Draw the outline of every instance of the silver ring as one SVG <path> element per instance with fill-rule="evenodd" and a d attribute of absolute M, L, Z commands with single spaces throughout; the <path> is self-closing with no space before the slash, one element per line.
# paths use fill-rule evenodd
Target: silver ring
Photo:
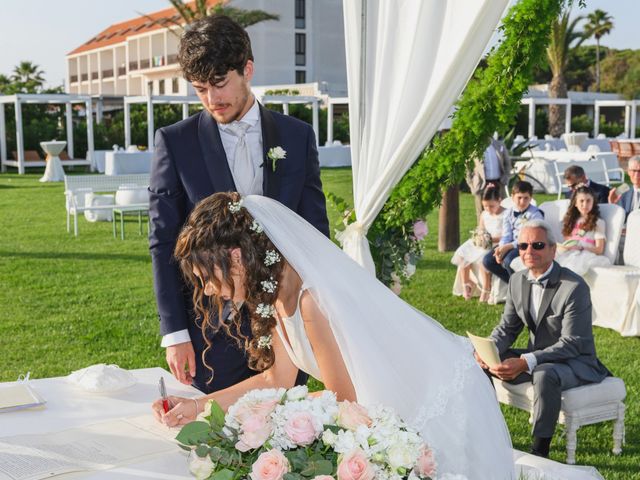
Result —
<path fill-rule="evenodd" d="M 183 418 L 183 414 L 179 413 L 176 416 L 177 419 L 180 420 Z"/>

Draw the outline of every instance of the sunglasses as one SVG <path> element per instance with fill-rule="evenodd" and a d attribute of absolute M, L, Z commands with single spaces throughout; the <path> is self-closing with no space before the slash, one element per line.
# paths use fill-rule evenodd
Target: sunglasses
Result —
<path fill-rule="evenodd" d="M 538 242 L 525 243 L 527 242 L 518 243 L 517 246 L 520 251 L 524 251 L 528 249 L 529 245 L 530 246 L 535 250 L 541 250 L 545 248 L 546 244 L 547 243 L 540 241 L 536 241 Z"/>

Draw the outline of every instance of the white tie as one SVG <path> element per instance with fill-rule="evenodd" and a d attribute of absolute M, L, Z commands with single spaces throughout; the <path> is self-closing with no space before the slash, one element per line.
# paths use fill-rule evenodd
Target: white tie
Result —
<path fill-rule="evenodd" d="M 244 196 L 250 194 L 255 175 L 254 165 L 251 159 L 249 149 L 246 142 L 246 133 L 250 125 L 243 122 L 235 122 L 226 127 L 232 134 L 237 137 L 237 141 L 234 155 L 233 170 L 234 181 L 239 193 Z"/>

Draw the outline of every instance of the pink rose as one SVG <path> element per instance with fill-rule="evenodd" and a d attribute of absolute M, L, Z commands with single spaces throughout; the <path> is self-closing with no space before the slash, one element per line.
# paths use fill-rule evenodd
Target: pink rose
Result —
<path fill-rule="evenodd" d="M 371 426 L 371 420 L 365 408 L 357 403 L 346 400 L 339 403 L 339 408 L 338 412 L 337 425 L 350 430 L 356 430 L 358 426 L 362 425 L 367 426 Z"/>
<path fill-rule="evenodd" d="M 241 433 L 238 438 L 236 449 L 242 452 L 261 447 L 271 434 L 272 432 L 272 426 L 265 416 L 257 414 L 248 416 L 241 425 Z"/>
<path fill-rule="evenodd" d="M 337 474 L 338 480 L 372 480 L 374 477 L 374 471 L 372 466 L 361 449 L 357 449 L 350 452 L 344 456 L 338 465 Z"/>
<path fill-rule="evenodd" d="M 278 400 L 271 400 L 267 401 L 257 402 L 253 404 L 243 404 L 233 413 L 239 423 L 242 424 L 244 423 L 246 419 L 253 415 L 260 415 L 264 417 L 268 417 L 275 409 L 278 404 Z"/>
<path fill-rule="evenodd" d="M 422 240 L 428 234 L 429 230 L 428 231 L 428 226 L 424 220 L 418 220 L 414 223 L 413 227 L 413 231 L 414 235 L 418 241 Z"/>
<path fill-rule="evenodd" d="M 252 480 L 280 480 L 283 478 L 284 474 L 290 471 L 289 463 L 285 456 L 280 451 L 273 449 L 261 454 L 252 466 L 252 470 L 250 476 Z"/>
<path fill-rule="evenodd" d="M 299 446 L 309 445 L 316 439 L 320 432 L 316 428 L 313 416 L 308 412 L 300 411 L 292 413 L 284 426 L 284 431 L 293 443 Z"/>
<path fill-rule="evenodd" d="M 434 477 L 436 470 L 436 463 L 433 454 L 432 450 L 426 447 L 423 447 L 417 461 L 416 465 L 415 470 L 418 475 L 422 477 Z"/>

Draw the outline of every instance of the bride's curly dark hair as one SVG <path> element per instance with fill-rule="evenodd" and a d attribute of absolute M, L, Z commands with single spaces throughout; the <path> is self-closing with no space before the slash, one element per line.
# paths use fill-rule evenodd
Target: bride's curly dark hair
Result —
<path fill-rule="evenodd" d="M 209 383 L 213 378 L 213 368 L 206 363 L 206 354 L 212 346 L 207 335 L 221 328 L 243 348 L 248 352 L 248 366 L 255 371 L 263 371 L 273 365 L 275 357 L 273 349 L 259 342 L 260 338 L 271 335 L 277 320 L 272 316 L 262 316 L 256 311 L 259 305 L 272 306 L 278 294 L 279 283 L 285 262 L 279 252 L 246 209 L 236 207 L 242 198 L 235 192 L 215 193 L 196 204 L 177 240 L 174 255 L 187 282 L 194 286 L 193 301 L 195 312 L 207 345 L 202 355 L 203 363 L 212 373 Z M 220 291 L 221 283 L 214 273 L 214 266 L 221 273 L 222 281 L 231 288 L 231 298 L 235 291 L 231 273 L 232 261 L 229 250 L 240 247 L 245 276 L 246 299 L 244 304 L 250 319 L 251 338 L 241 331 L 242 317 L 235 304 L 231 302 L 233 313 L 229 322 L 222 319 L 223 306 L 228 302 L 216 294 L 209 302 L 205 292 L 205 282 L 213 282 L 216 292 Z M 265 260 L 268 251 L 276 252 L 282 260 L 267 266 Z M 270 282 L 274 288 L 264 288 L 262 282 Z M 193 273 L 194 266 L 200 272 L 201 279 Z M 217 316 L 214 314 L 217 306 Z"/>

